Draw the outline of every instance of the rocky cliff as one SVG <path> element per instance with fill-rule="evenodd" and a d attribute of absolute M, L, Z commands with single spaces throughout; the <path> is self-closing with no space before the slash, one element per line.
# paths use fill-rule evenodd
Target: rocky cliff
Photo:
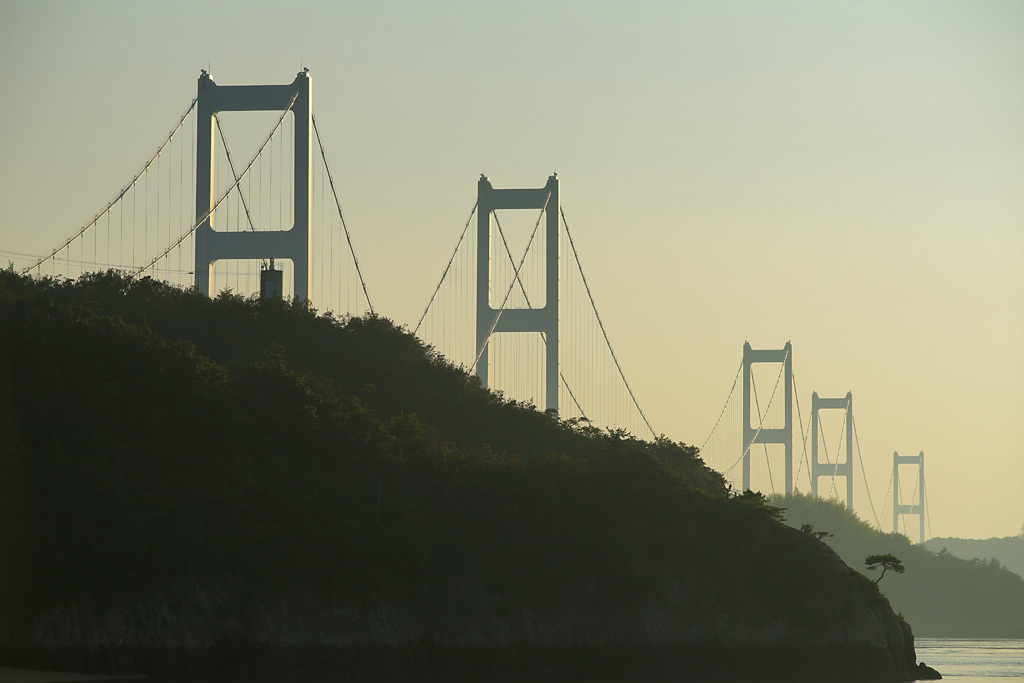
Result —
<path fill-rule="evenodd" d="M 379 601 L 363 596 L 317 595 L 309 588 L 258 596 L 243 581 L 181 585 L 141 599 L 103 605 L 83 602 L 62 606 L 34 619 L 30 628 L 7 640 L 7 654 L 20 664 L 83 671 L 125 673 L 144 672 L 159 680 L 559 680 L 574 681 L 607 680 L 698 681 L 727 680 L 902 681 L 913 678 L 915 659 L 911 628 L 889 608 L 873 583 L 850 569 L 826 546 L 798 531 L 771 527 L 754 540 L 768 550 L 778 534 L 789 535 L 784 547 L 796 547 L 804 568 L 796 583 L 783 576 L 770 587 L 783 593 L 768 596 L 755 567 L 734 566 L 716 576 L 674 573 L 665 567 L 636 562 L 631 569 L 649 588 L 641 598 L 625 601 L 601 596 L 608 587 L 592 577 L 582 577 L 547 607 L 515 605 L 489 592 L 485 577 L 459 576 L 443 587 L 400 602 Z"/>
<path fill-rule="evenodd" d="M 3 664 L 78 671 L 142 672 L 165 680 L 807 680 L 896 681 L 908 679 L 914 662 L 911 634 L 870 580 L 849 569 L 815 536 L 782 525 L 779 511 L 758 494 L 732 492 L 691 446 L 661 438 L 651 441 L 552 416 L 494 394 L 386 320 L 322 318 L 301 306 L 224 297 L 215 300 L 111 273 L 73 282 L 33 281 L 2 270 L 0 280 L 0 650 Z"/>

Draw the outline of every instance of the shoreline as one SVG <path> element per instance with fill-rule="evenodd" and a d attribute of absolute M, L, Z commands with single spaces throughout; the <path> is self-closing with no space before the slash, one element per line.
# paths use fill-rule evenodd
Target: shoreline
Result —
<path fill-rule="evenodd" d="M 906 680 L 898 655 L 881 646 L 718 645 L 707 643 L 643 645 L 636 644 L 570 645 L 511 644 L 503 645 L 448 645 L 424 641 L 416 644 L 396 645 L 298 646 L 235 643 L 214 648 L 194 650 L 128 647 L 91 651 L 75 648 L 13 653 L 19 663 L 95 671 L 102 666 L 113 675 L 79 674 L 47 678 L 4 678 L 0 668 L 0 683 L 42 683 L 126 681 L 252 682 L 256 681 L 311 680 L 327 682 L 444 680 L 449 681 L 671 681 L 709 683 L 741 680 L 745 681 L 894 682 Z"/>

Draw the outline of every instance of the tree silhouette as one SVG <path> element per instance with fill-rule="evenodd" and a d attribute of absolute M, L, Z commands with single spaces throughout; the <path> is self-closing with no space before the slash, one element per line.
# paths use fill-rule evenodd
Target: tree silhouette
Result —
<path fill-rule="evenodd" d="M 896 573 L 901 574 L 905 572 L 905 568 L 900 559 L 891 554 L 878 554 L 869 556 L 864 560 L 868 570 L 874 570 L 881 567 L 883 571 L 875 582 L 877 586 L 884 576 L 887 570 L 891 570 Z"/>
<path fill-rule="evenodd" d="M 834 537 L 834 534 L 828 531 L 822 530 L 815 531 L 813 525 L 808 523 L 800 525 L 801 532 L 802 531 L 816 537 L 820 540 L 830 537 Z"/>

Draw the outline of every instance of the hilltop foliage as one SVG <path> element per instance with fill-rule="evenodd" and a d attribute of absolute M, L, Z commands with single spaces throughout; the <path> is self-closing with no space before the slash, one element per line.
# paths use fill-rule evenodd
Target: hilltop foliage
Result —
<path fill-rule="evenodd" d="M 300 585 L 373 597 L 437 588 L 456 575 L 485 581 L 508 601 L 541 605 L 572 588 L 572 577 L 586 576 L 604 587 L 593 599 L 619 602 L 643 590 L 645 578 L 632 567 L 641 556 L 645 561 L 729 575 L 737 571 L 738 537 L 770 522 L 773 510 L 756 494 L 729 499 L 720 476 L 702 463 L 695 448 L 663 438 L 646 443 L 620 431 L 605 432 L 576 421 L 563 421 L 484 390 L 479 383 L 382 317 L 334 319 L 281 301 L 260 301 L 225 295 L 214 299 L 110 272 L 75 282 L 25 279 L 7 271 L 0 274 L 0 482 L 0 594 L 10 618 L 74 599 L 121 599 L 165 584 L 217 576 L 243 579 L 257 590 Z M 757 579 L 795 591 L 804 569 L 788 560 Z M 713 532 L 730 528 L 731 540 Z"/>

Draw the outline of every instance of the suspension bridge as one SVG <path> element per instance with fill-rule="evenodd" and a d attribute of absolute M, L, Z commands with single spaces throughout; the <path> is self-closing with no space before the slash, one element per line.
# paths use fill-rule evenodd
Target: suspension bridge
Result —
<path fill-rule="evenodd" d="M 33 276 L 72 278 L 112 268 L 212 294 L 231 292 L 247 296 L 272 293 L 306 302 L 318 310 L 340 316 L 375 314 L 312 107 L 312 79 L 306 68 L 288 85 L 219 86 L 205 70 L 200 75 L 197 94 L 153 155 L 97 215 L 22 272 Z M 559 193 L 559 179 L 553 174 L 541 188 L 495 188 L 484 175 L 477 181 L 477 196 L 413 332 L 431 347 L 505 397 L 601 428 L 621 429 L 642 439 L 658 437 L 628 382 L 590 289 Z M 893 531 L 909 534 L 911 517 L 917 517 L 918 540 L 925 540 L 927 514 L 923 455 L 893 457 L 892 473 L 883 502 L 877 507 L 868 486 L 850 394 L 826 399 L 813 392 L 806 423 L 798 396 L 791 343 L 780 349 L 754 349 L 744 343 L 742 357 L 722 408 L 699 451 L 707 464 L 722 473 L 734 491 L 754 489 L 770 494 L 803 491 L 853 507 L 855 483 L 864 491 L 875 526 L 891 511 Z M 230 112 L 270 112 L 269 130 L 243 164 L 230 151 Z M 910 466 L 916 477 L 900 476 Z"/>

